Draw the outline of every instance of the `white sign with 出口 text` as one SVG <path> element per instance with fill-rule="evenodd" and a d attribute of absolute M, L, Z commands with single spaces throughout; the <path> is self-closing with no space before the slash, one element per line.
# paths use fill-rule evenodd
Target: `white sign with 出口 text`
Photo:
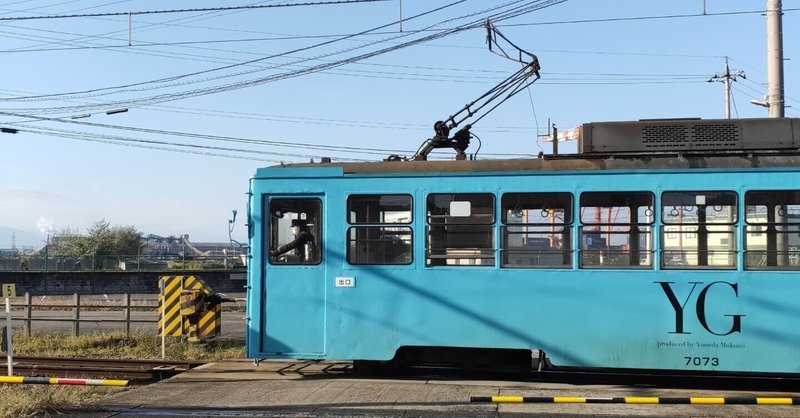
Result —
<path fill-rule="evenodd" d="M 355 278 L 353 277 L 336 277 L 335 280 L 335 287 L 355 287 Z"/>

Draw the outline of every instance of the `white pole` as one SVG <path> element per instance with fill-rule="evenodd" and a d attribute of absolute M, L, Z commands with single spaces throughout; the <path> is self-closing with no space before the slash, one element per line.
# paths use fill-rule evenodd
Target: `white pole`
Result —
<path fill-rule="evenodd" d="M 399 18 L 400 16 L 399 23 L 399 31 L 403 33 L 403 29 L 402 25 L 403 21 L 402 12 L 402 0 L 399 0 Z"/>
<path fill-rule="evenodd" d="M 161 319 L 161 350 L 162 360 L 165 359 L 165 333 L 166 311 L 166 300 L 164 292 L 164 279 L 161 279 L 160 284 L 160 289 L 162 303 L 161 306 L 162 311 L 161 314 L 162 321 Z"/>
<path fill-rule="evenodd" d="M 782 28 L 782 7 L 781 0 L 767 0 L 767 47 L 768 61 L 767 65 L 768 79 L 768 94 L 767 101 L 769 105 L 768 109 L 770 118 L 784 118 L 784 86 L 783 63 Z"/>
<path fill-rule="evenodd" d="M 13 361 L 12 338 L 12 334 L 11 309 L 10 298 L 6 297 L 5 299 L 6 319 L 7 361 L 8 376 L 13 376 Z"/>

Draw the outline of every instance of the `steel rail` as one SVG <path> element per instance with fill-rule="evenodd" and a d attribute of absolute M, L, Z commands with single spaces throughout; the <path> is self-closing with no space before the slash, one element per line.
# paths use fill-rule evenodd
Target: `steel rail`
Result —
<path fill-rule="evenodd" d="M 165 379 L 204 364 L 203 362 L 126 359 L 74 358 L 66 357 L 14 356 L 14 369 L 17 375 L 24 376 L 56 376 L 76 378 L 109 378 L 130 380 L 142 383 Z"/>

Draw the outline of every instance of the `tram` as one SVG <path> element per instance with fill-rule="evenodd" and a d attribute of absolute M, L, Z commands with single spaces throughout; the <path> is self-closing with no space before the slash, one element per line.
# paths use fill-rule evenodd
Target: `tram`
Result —
<path fill-rule="evenodd" d="M 262 168 L 251 179 L 248 209 L 250 256 L 247 291 L 247 355 L 253 359 L 282 358 L 389 361 L 405 350 L 420 348 L 542 351 L 553 366 L 639 369 L 777 373 L 800 372 L 800 298 L 800 119 L 686 120 L 589 123 L 582 126 L 578 153 L 503 160 L 462 159 L 443 161 L 393 159 L 374 163 L 308 163 Z M 303 224 L 312 238 L 284 253 L 276 251 L 295 240 L 291 225 Z"/>

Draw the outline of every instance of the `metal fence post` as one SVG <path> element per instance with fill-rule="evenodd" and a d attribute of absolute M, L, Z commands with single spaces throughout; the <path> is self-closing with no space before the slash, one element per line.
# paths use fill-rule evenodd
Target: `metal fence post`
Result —
<path fill-rule="evenodd" d="M 124 302 L 125 306 L 124 313 L 125 325 L 125 329 L 126 337 L 130 337 L 131 319 L 131 295 L 128 293 L 124 293 Z"/>
<path fill-rule="evenodd" d="M 73 321 L 74 319 L 73 328 L 73 337 L 79 336 L 80 330 L 80 296 L 78 293 L 74 293 L 74 312 Z"/>
<path fill-rule="evenodd" d="M 27 292 L 24 294 L 25 312 L 24 331 L 29 338 L 32 334 L 32 299 L 30 294 L 31 293 Z"/>

